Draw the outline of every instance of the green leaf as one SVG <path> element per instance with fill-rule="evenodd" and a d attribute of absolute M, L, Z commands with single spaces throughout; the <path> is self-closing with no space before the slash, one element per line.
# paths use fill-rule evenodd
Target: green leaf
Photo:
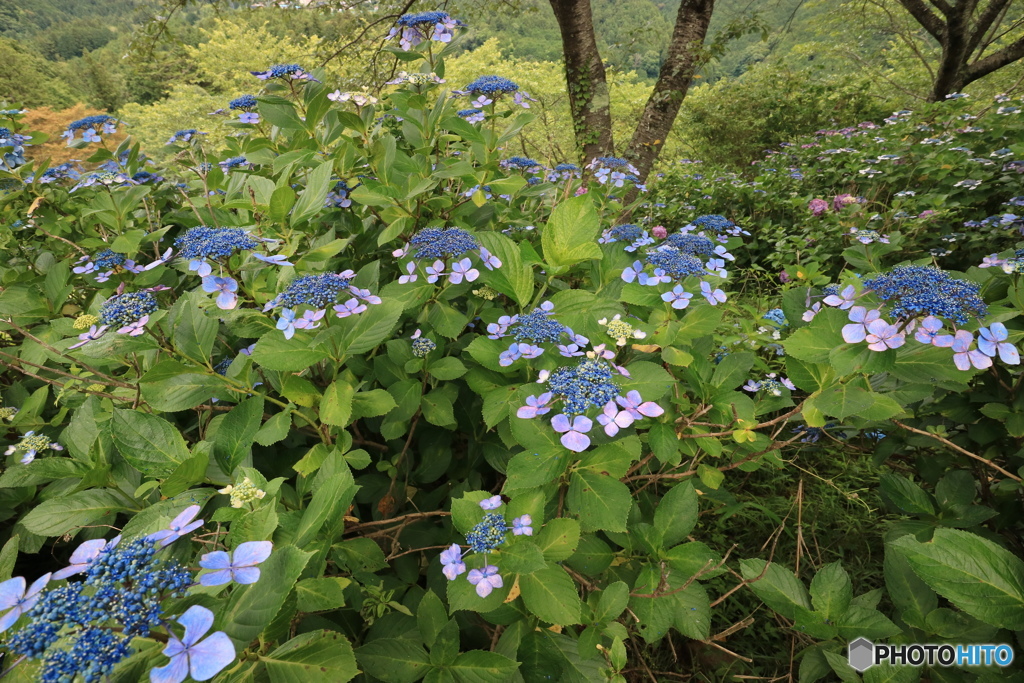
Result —
<path fill-rule="evenodd" d="M 547 223 L 542 229 L 542 246 L 545 261 L 549 267 L 549 272 L 556 275 L 568 271 L 570 267 L 586 260 L 600 259 L 604 256 L 596 241 L 600 228 L 600 221 L 596 210 L 590 198 L 584 195 L 562 201 L 553 210 Z"/>
<path fill-rule="evenodd" d="M 753 353 L 745 352 L 741 353 L 728 353 L 715 368 L 711 382 L 714 386 L 729 389 L 734 389 L 745 381 L 748 377 L 755 361 L 756 357 Z"/>
<path fill-rule="evenodd" d="M 276 188 L 272 194 L 270 199 L 268 217 L 275 223 L 284 224 L 290 211 L 295 204 L 296 200 L 296 193 L 290 186 L 285 185 Z"/>
<path fill-rule="evenodd" d="M 292 423 L 291 414 L 294 409 L 294 405 L 289 407 L 275 414 L 267 420 L 254 436 L 254 441 L 263 446 L 269 446 L 282 440 L 287 436 L 291 428 Z"/>
<path fill-rule="evenodd" d="M 568 559 L 575 551 L 580 541 L 580 523 L 572 518 L 554 518 L 545 523 L 537 537 L 536 543 L 541 550 L 545 560 L 558 562 Z"/>
<path fill-rule="evenodd" d="M 209 317 L 196 305 L 195 297 L 190 296 L 183 299 L 187 302 L 180 309 L 174 326 L 173 341 L 176 349 L 189 358 L 200 363 L 205 362 L 210 358 L 218 327 L 217 321 Z"/>
<path fill-rule="evenodd" d="M 804 585 L 792 572 L 775 563 L 769 563 L 763 577 L 761 576 L 766 564 L 762 559 L 745 559 L 740 562 L 742 575 L 745 580 L 750 581 L 760 576 L 760 578 L 747 584 L 755 594 L 772 609 L 791 620 L 795 620 L 798 607 L 808 610 L 812 609 L 810 597 Z"/>
<path fill-rule="evenodd" d="M 154 415 L 125 409 L 116 409 L 111 420 L 111 433 L 114 444 L 123 458 L 133 467 L 148 476 L 163 477 L 170 475 L 177 467 L 191 456 L 183 438 L 178 430 L 165 420 Z"/>
<path fill-rule="evenodd" d="M 607 622 L 617 619 L 628 606 L 629 594 L 629 587 L 624 581 L 617 581 L 610 584 L 599 593 L 599 600 L 595 615 L 596 621 Z"/>
<path fill-rule="evenodd" d="M 885 552 L 883 566 L 886 590 L 903 621 L 912 626 L 923 629 L 926 617 L 938 607 L 938 598 L 935 592 L 921 579 L 915 574 L 905 556 L 900 552 L 887 548 Z"/>
<path fill-rule="evenodd" d="M 826 414 L 842 419 L 859 414 L 872 406 L 873 402 L 872 394 L 859 387 L 847 385 L 840 385 L 826 390 L 814 399 L 814 406 Z"/>
<path fill-rule="evenodd" d="M 430 363 L 427 368 L 429 374 L 439 380 L 446 381 L 457 379 L 466 373 L 467 369 L 460 359 L 453 357 L 445 357 Z"/>
<path fill-rule="evenodd" d="M 460 654 L 447 668 L 459 683 L 501 683 L 509 681 L 519 666 L 519 663 L 497 653 L 480 650 L 472 650 Z"/>
<path fill-rule="evenodd" d="M 952 361 L 948 350 L 931 345 L 921 344 L 908 344 L 898 350 L 897 361 L 891 372 L 896 377 L 911 383 L 924 384 L 962 391 L 975 372 L 964 372 L 957 369 Z"/>
<path fill-rule="evenodd" d="M 692 541 L 675 546 L 663 554 L 672 568 L 688 578 L 702 572 L 701 577 L 708 578 L 724 573 L 724 569 L 711 569 L 721 563 L 722 557 L 712 550 L 705 544 L 699 541 Z"/>
<path fill-rule="evenodd" d="M 143 399 L 156 410 L 170 412 L 190 409 L 224 393 L 226 384 L 218 375 L 170 360 L 166 360 L 158 363 L 142 376 L 139 380 Z"/>
<path fill-rule="evenodd" d="M 966 613 L 994 626 L 1016 630 L 1024 629 L 1024 562 L 1005 549 L 980 536 L 961 530 L 938 528 L 931 542 L 921 543 L 912 536 L 904 536 L 889 544 L 905 557 L 916 574 L 934 590 Z"/>
<path fill-rule="evenodd" d="M 11 578 L 15 565 L 18 553 L 20 536 L 16 534 L 9 538 L 0 550 L 0 583 Z"/>
<path fill-rule="evenodd" d="M 428 590 L 423 596 L 417 609 L 417 624 L 421 637 L 428 648 L 432 647 L 438 636 L 449 622 L 449 617 L 442 601 L 433 591 Z"/>
<path fill-rule="evenodd" d="M 325 199 L 330 189 L 333 172 L 333 161 L 329 159 L 318 166 L 308 174 L 304 189 L 296 201 L 292 210 L 290 223 L 292 227 L 315 216 L 324 210 Z"/>
<path fill-rule="evenodd" d="M 836 309 L 826 308 L 816 315 L 810 324 L 794 332 L 783 344 L 787 355 L 809 363 L 829 363 L 831 350 L 843 343 L 841 329 L 849 322 L 845 313 Z"/>
<path fill-rule="evenodd" d="M 723 315 L 721 308 L 709 305 L 691 306 L 681 322 L 673 343 L 677 345 L 686 345 L 693 340 L 713 333 L 719 325 Z"/>
<path fill-rule="evenodd" d="M 835 621 L 848 610 L 852 599 L 852 586 L 849 576 L 838 561 L 823 566 L 815 575 L 810 586 L 810 594 L 814 610 L 822 614 L 828 619 Z"/>
<path fill-rule="evenodd" d="M 385 389 L 375 389 L 368 391 L 361 391 L 353 396 L 352 405 L 352 420 L 359 419 L 366 417 L 377 417 L 385 415 L 398 406 L 393 397 Z"/>
<path fill-rule="evenodd" d="M 482 232 L 476 236 L 481 245 L 503 262 L 500 268 L 483 271 L 483 281 L 495 290 L 511 298 L 522 307 L 527 307 L 533 294 L 534 280 L 532 268 L 523 263 L 519 248 L 512 240 L 496 232 Z"/>
<path fill-rule="evenodd" d="M 322 398 L 321 393 L 311 381 L 293 374 L 286 374 L 281 383 L 281 394 L 290 401 L 298 405 L 309 408 L 317 404 Z"/>
<path fill-rule="evenodd" d="M 528 610 L 536 617 L 551 624 L 568 625 L 580 623 L 581 603 L 575 582 L 562 568 L 554 564 L 528 575 L 520 576 L 519 580 L 521 595 Z"/>
<path fill-rule="evenodd" d="M 33 534 L 49 537 L 61 536 L 116 512 L 124 512 L 128 510 L 124 504 L 124 498 L 111 491 L 102 489 L 91 489 L 44 501 L 29 511 L 21 521 L 22 525 Z"/>
<path fill-rule="evenodd" d="M 632 499 L 628 487 L 617 479 L 601 474 L 586 471 L 572 473 L 568 497 L 569 509 L 579 517 L 584 530 L 601 530 L 625 532 L 627 516 L 632 505 Z"/>
<path fill-rule="evenodd" d="M 453 428 L 456 424 L 453 404 L 444 389 L 436 389 L 421 398 L 421 408 L 423 416 L 429 423 L 439 426 Z"/>
<path fill-rule="evenodd" d="M 663 547 L 669 548 L 683 541 L 696 525 L 698 514 L 698 502 L 696 493 L 689 481 L 674 486 L 660 501 L 654 515 L 654 526 L 657 532 L 661 535 Z"/>
<path fill-rule="evenodd" d="M 835 625 L 842 641 L 849 642 L 860 637 L 876 640 L 890 637 L 901 633 L 901 629 L 876 609 L 855 606 L 851 606 L 845 613 L 835 620 Z"/>
<path fill-rule="evenodd" d="M 294 542 L 296 546 L 304 547 L 311 542 L 325 525 L 330 528 L 338 521 L 350 504 L 358 488 L 349 469 L 343 465 L 332 465 L 333 461 L 328 460 L 321 468 L 317 476 L 319 486 L 316 490 L 308 506 L 303 513 L 297 529 Z"/>
<path fill-rule="evenodd" d="M 880 491 L 883 499 L 903 514 L 918 515 L 935 515 L 936 509 L 933 500 L 928 493 L 905 477 L 896 474 L 884 473 L 880 475 Z"/>
<path fill-rule="evenodd" d="M 318 630 L 302 634 L 288 641 L 268 654 L 260 656 L 260 660 L 264 663 L 272 683 L 306 683 L 317 680 L 335 683 L 344 683 L 355 677 L 359 672 L 352 648 L 347 639 L 338 632 Z"/>
<path fill-rule="evenodd" d="M 200 452 L 186 460 L 161 484 L 160 489 L 161 494 L 166 497 L 173 497 L 189 489 L 195 484 L 202 482 L 205 478 L 206 472 L 209 465 L 209 458 L 206 453 Z"/>
<path fill-rule="evenodd" d="M 457 339 L 470 321 L 466 316 L 448 304 L 438 301 L 428 308 L 427 323 L 439 334 L 450 339 Z"/>
<path fill-rule="evenodd" d="M 531 541 L 524 539 L 502 547 L 498 557 L 502 571 L 512 574 L 528 574 L 541 570 L 546 566 L 544 556 L 539 547 Z"/>
<path fill-rule="evenodd" d="M 253 396 L 243 400 L 230 410 L 220 423 L 213 437 L 214 457 L 222 472 L 231 476 L 237 466 L 241 464 L 250 453 L 257 433 L 260 429 L 263 417 L 264 401 L 263 396 Z"/>
<path fill-rule="evenodd" d="M 275 547 L 271 557 L 260 566 L 261 574 L 258 582 L 237 589 L 232 594 L 226 607 L 218 612 L 218 623 L 234 642 L 238 650 L 246 649 L 271 622 L 284 604 L 287 597 L 294 587 L 305 566 L 314 553 L 301 551 L 296 546 Z"/>
<path fill-rule="evenodd" d="M 413 683 L 423 677 L 431 665 L 427 651 L 421 645 L 404 638 L 388 638 L 374 640 L 356 650 L 357 663 L 365 673 L 387 683 Z"/>
<path fill-rule="evenodd" d="M 297 605 L 299 611 L 309 613 L 334 610 L 344 606 L 346 602 L 344 591 L 351 583 L 350 579 L 343 577 L 333 577 L 310 578 L 299 581 L 296 585 Z"/>
<path fill-rule="evenodd" d="M 309 349 L 309 340 L 301 334 L 296 334 L 291 340 L 285 339 L 281 331 L 273 330 L 263 335 L 256 344 L 252 354 L 253 362 L 269 370 L 292 372 L 303 370 L 327 358 L 327 353 L 319 348 Z"/>
<path fill-rule="evenodd" d="M 342 380 L 336 380 L 324 390 L 320 403 L 320 420 L 326 424 L 343 427 L 348 424 L 352 411 L 352 403 L 355 391 L 351 385 Z"/>
<path fill-rule="evenodd" d="M 90 467 L 84 463 L 68 458 L 51 458 L 37 459 L 25 465 L 17 464 L 10 466 L 0 477 L 0 489 L 36 485 L 66 478 L 81 478 L 90 472 Z"/>
<path fill-rule="evenodd" d="M 340 351 L 347 355 L 361 354 L 372 350 L 385 340 L 390 338 L 402 311 L 402 305 L 397 302 L 385 300 L 380 304 L 370 305 L 366 311 L 358 315 L 348 317 L 331 323 L 342 332 Z"/>

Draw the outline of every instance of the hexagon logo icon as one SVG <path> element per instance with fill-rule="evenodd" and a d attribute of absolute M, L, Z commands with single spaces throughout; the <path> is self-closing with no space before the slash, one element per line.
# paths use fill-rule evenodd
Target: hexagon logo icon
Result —
<path fill-rule="evenodd" d="M 874 644 L 865 638 L 861 637 L 853 641 L 848 644 L 848 661 L 851 667 L 858 672 L 862 672 L 871 667 L 874 663 Z"/>

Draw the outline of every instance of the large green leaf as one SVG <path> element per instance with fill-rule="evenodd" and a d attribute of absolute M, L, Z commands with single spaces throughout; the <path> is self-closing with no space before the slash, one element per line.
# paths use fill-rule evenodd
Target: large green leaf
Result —
<path fill-rule="evenodd" d="M 632 499 L 628 487 L 617 479 L 597 473 L 583 471 L 572 473 L 568 499 L 569 509 L 578 515 L 584 530 L 601 530 L 625 532 L 627 516 L 632 505 Z"/>
<path fill-rule="evenodd" d="M 542 246 L 544 253 L 544 260 L 548 264 L 550 274 L 560 274 L 566 272 L 571 266 L 586 260 L 603 258 L 603 254 L 597 242 L 598 233 L 600 229 L 600 220 L 590 197 L 585 195 L 561 201 L 553 210 L 547 223 L 542 229 Z"/>
<path fill-rule="evenodd" d="M 923 544 L 910 535 L 894 540 L 890 545 L 905 557 L 916 574 L 934 590 L 965 612 L 988 624 L 1013 630 L 1024 629 L 1024 561 L 992 542 L 975 534 L 960 530 L 941 528 L 936 530 L 932 541 Z"/>
<path fill-rule="evenodd" d="M 849 576 L 840 562 L 833 562 L 822 567 L 815 575 L 810 586 L 810 594 L 814 609 L 829 619 L 834 621 L 844 614 L 849 607 L 852 600 L 852 586 Z"/>
<path fill-rule="evenodd" d="M 178 430 L 165 420 L 155 415 L 124 409 L 114 410 L 111 422 L 111 433 L 114 443 L 122 457 L 133 467 L 148 476 L 163 477 L 170 475 L 179 465 L 191 456 L 184 440 Z"/>
<path fill-rule="evenodd" d="M 322 163 L 309 173 L 304 189 L 296 201 L 292 210 L 290 224 L 294 226 L 317 215 L 324 210 L 325 200 L 332 184 L 333 162 L 329 160 Z"/>
<path fill-rule="evenodd" d="M 913 571 L 908 561 L 902 553 L 887 548 L 884 557 L 884 575 L 887 592 L 896 608 L 900 610 L 899 617 L 908 624 L 923 629 L 925 624 L 925 618 L 938 607 L 938 598 L 935 592 L 921 579 Z"/>
<path fill-rule="evenodd" d="M 326 526 L 330 532 L 350 504 L 358 488 L 349 469 L 344 465 L 340 456 L 336 455 L 324 463 L 317 475 L 317 487 L 309 504 L 303 513 L 296 532 L 295 544 L 300 547 L 304 547 L 315 538 L 318 532 Z"/>
<path fill-rule="evenodd" d="M 224 380 L 215 374 L 171 360 L 164 360 L 157 364 L 139 379 L 143 399 L 156 410 L 171 412 L 190 409 L 224 393 L 226 389 Z"/>
<path fill-rule="evenodd" d="M 84 526 L 91 524 L 112 513 L 128 511 L 124 498 L 111 491 L 102 489 L 91 489 L 47 500 L 34 507 L 21 521 L 27 530 L 41 536 L 52 537 L 61 536 Z"/>
<path fill-rule="evenodd" d="M 760 599 L 772 609 L 790 619 L 795 619 L 798 607 L 808 610 L 812 609 L 810 597 L 804 585 L 792 572 L 775 563 L 770 563 L 765 572 L 765 561 L 760 559 L 745 559 L 740 562 L 742 575 L 745 580 L 749 581 L 748 585 Z M 760 576 L 757 580 L 752 580 Z"/>
<path fill-rule="evenodd" d="M 326 424 L 343 427 L 348 423 L 352 412 L 352 404 L 354 393 L 353 387 L 343 380 L 337 380 L 324 390 L 323 396 L 320 402 L 320 419 Z"/>
<path fill-rule="evenodd" d="M 520 664 L 498 653 L 479 650 L 470 650 L 459 655 L 447 668 L 460 683 L 502 683 L 510 680 Z"/>
<path fill-rule="evenodd" d="M 334 631 L 319 630 L 302 634 L 288 641 L 268 654 L 260 656 L 260 660 L 265 664 L 272 683 L 306 683 L 317 680 L 330 681 L 334 683 L 344 683 L 355 677 L 359 672 L 351 646 L 344 636 Z"/>
<path fill-rule="evenodd" d="M 337 326 L 341 331 L 339 352 L 349 355 L 359 354 L 370 351 L 384 341 L 391 338 L 392 332 L 397 324 L 402 311 L 402 305 L 396 302 L 384 300 L 381 304 L 371 305 L 363 313 L 345 318 L 331 324 Z"/>
<path fill-rule="evenodd" d="M 783 344 L 787 355 L 809 363 L 829 363 L 831 350 L 843 343 L 841 331 L 843 326 L 849 322 L 845 313 L 836 309 L 826 308 L 818 313 L 810 324 L 794 332 Z"/>
<path fill-rule="evenodd" d="M 657 532 L 661 537 L 663 547 L 669 548 L 683 541 L 696 525 L 698 512 L 698 504 L 696 492 L 688 481 L 676 485 L 663 497 L 655 511 L 654 520 L 654 526 Z"/>
<path fill-rule="evenodd" d="M 421 645 L 404 638 L 387 638 L 372 641 L 356 650 L 357 661 L 365 673 L 388 683 L 413 683 L 423 677 L 430 666 L 429 655 Z"/>
<path fill-rule="evenodd" d="M 495 290 L 510 297 L 522 307 L 528 306 L 533 293 L 534 281 L 532 269 L 523 263 L 519 248 L 512 240 L 496 232 L 485 232 L 476 236 L 480 243 L 502 262 L 502 267 L 483 272 L 483 280 Z"/>
<path fill-rule="evenodd" d="M 300 550 L 296 546 L 275 547 L 269 559 L 260 566 L 261 574 L 257 582 L 238 589 L 231 596 L 226 607 L 218 613 L 218 625 L 232 638 L 238 650 L 245 649 L 267 627 L 278 613 L 313 553 Z"/>
<path fill-rule="evenodd" d="M 183 304 L 178 312 L 172 337 L 175 348 L 185 356 L 198 363 L 204 363 L 210 358 L 214 342 L 217 334 L 218 324 L 216 320 L 207 316 L 197 304 L 198 295 L 183 297 Z"/>
<path fill-rule="evenodd" d="M 240 402 L 223 418 L 213 438 L 214 457 L 223 472 L 230 476 L 238 465 L 249 455 L 257 433 L 262 425 L 264 402 L 263 396 L 253 396 Z"/>
<path fill-rule="evenodd" d="M 548 567 L 527 575 L 520 575 L 519 580 L 522 597 L 530 613 L 546 622 L 561 625 L 579 624 L 581 612 L 581 603 L 575 583 L 565 570 L 555 565 L 549 565 Z"/>
<path fill-rule="evenodd" d="M 253 362 L 267 369 L 290 372 L 302 370 L 325 359 L 328 354 L 320 348 L 310 349 L 308 338 L 301 334 L 297 334 L 290 340 L 285 339 L 282 331 L 274 330 L 263 335 L 256 344 L 252 354 Z"/>

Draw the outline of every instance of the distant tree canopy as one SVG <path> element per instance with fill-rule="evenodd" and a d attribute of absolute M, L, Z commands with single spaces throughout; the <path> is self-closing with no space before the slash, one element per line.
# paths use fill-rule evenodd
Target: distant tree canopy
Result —
<path fill-rule="evenodd" d="M 118 35 L 107 26 L 96 20 L 80 19 L 51 27 L 41 34 L 37 40 L 41 51 L 49 60 L 65 60 L 81 56 L 85 53 L 98 49 L 112 41 Z"/>
<path fill-rule="evenodd" d="M 0 101 L 6 100 L 9 104 L 30 107 L 48 105 L 64 108 L 75 104 L 76 98 L 72 90 L 60 75 L 59 70 L 55 65 L 25 46 L 11 40 L 0 38 L 0 63 L 3 67 L 0 71 Z"/>

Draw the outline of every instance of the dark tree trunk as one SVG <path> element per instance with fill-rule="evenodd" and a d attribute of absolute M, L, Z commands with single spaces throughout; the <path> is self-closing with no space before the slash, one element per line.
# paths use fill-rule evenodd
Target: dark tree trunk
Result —
<path fill-rule="evenodd" d="M 549 0 L 561 31 L 567 86 L 576 142 L 586 162 L 596 157 L 612 155 L 614 150 L 609 92 L 604 65 L 600 55 L 595 34 L 590 0 Z"/>
<path fill-rule="evenodd" d="M 714 7 L 714 0 L 682 0 L 678 12 L 666 59 L 661 68 L 658 79 L 636 127 L 626 155 L 638 169 L 641 180 L 645 181 L 669 134 L 697 69 L 703 64 L 703 46 Z"/>
<path fill-rule="evenodd" d="M 911 15 L 941 46 L 941 56 L 929 96 L 929 101 L 938 101 L 990 73 L 1024 58 L 1024 37 L 985 56 L 986 50 L 990 47 L 997 29 L 1013 0 L 990 0 L 982 6 L 982 0 L 898 0 Z"/>

